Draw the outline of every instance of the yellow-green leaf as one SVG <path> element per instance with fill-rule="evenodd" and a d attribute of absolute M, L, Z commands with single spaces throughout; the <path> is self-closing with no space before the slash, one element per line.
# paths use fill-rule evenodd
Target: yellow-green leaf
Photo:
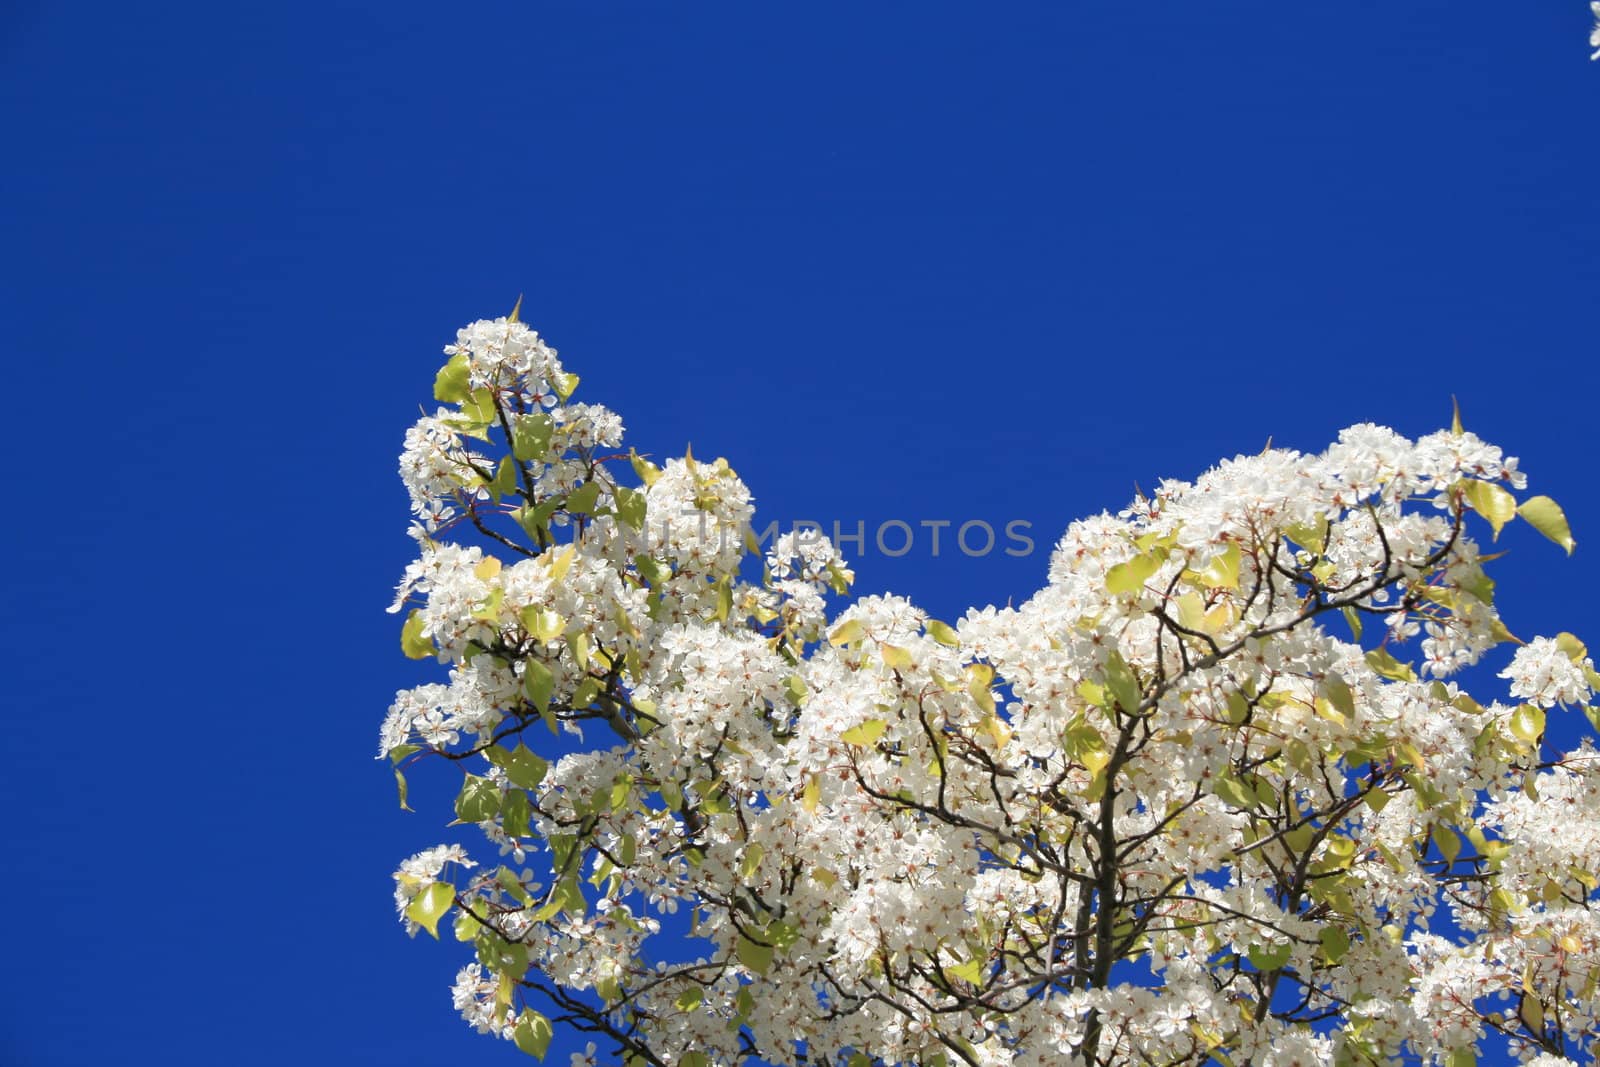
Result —
<path fill-rule="evenodd" d="M 1117 650 L 1113 649 L 1108 654 L 1104 670 L 1106 684 L 1116 702 L 1125 712 L 1134 713 L 1138 711 L 1141 700 L 1141 688 L 1135 674 Z"/>
<path fill-rule="evenodd" d="M 1465 496 L 1475 511 L 1488 521 L 1496 539 L 1502 528 L 1516 516 L 1518 510 L 1515 498 L 1506 490 L 1494 483 L 1478 480 L 1469 480 L 1465 488 Z"/>
<path fill-rule="evenodd" d="M 617 509 L 618 517 L 628 526 L 637 531 L 643 531 L 647 520 L 647 501 L 645 493 L 619 486 L 616 491 Z"/>
<path fill-rule="evenodd" d="M 558 372 L 552 376 L 551 381 L 557 395 L 563 401 L 568 400 L 580 383 L 580 377 L 574 373 Z"/>
<path fill-rule="evenodd" d="M 741 858 L 739 872 L 742 879 L 746 881 L 750 880 L 759 868 L 762 859 L 764 855 L 764 849 L 760 844 L 752 843 L 747 845 Z"/>
<path fill-rule="evenodd" d="M 925 622 L 925 630 L 931 638 L 940 644 L 950 647 L 957 647 L 960 643 L 959 638 L 955 630 L 944 622 L 934 619 L 930 619 Z"/>
<path fill-rule="evenodd" d="M 530 605 L 520 611 L 519 618 L 528 634 L 540 642 L 550 642 L 563 635 L 565 628 L 565 619 L 560 615 L 550 610 Z"/>
<path fill-rule="evenodd" d="M 543 1059 L 553 1038 L 553 1027 L 549 1020 L 542 1014 L 531 1009 L 525 1009 L 520 1015 L 513 1033 L 513 1040 L 518 1049 L 538 1059 Z"/>
<path fill-rule="evenodd" d="M 1568 632 L 1561 632 L 1554 639 L 1559 649 L 1566 654 L 1573 663 L 1580 665 L 1588 653 L 1584 643 L 1574 635 Z"/>
<path fill-rule="evenodd" d="M 428 931 L 434 938 L 438 940 L 437 925 L 439 920 L 449 909 L 454 901 L 454 887 L 448 882 L 433 882 L 412 899 L 406 909 L 406 917 Z"/>
<path fill-rule="evenodd" d="M 1518 513 L 1544 535 L 1565 549 L 1570 555 L 1576 546 L 1562 508 L 1552 499 L 1547 496 L 1536 496 L 1524 502 L 1518 509 Z"/>
<path fill-rule="evenodd" d="M 550 569 L 550 581 L 559 583 L 564 577 L 572 565 L 576 552 L 576 545 L 570 544 L 551 556 Z"/>
<path fill-rule="evenodd" d="M 994 678 L 993 668 L 987 664 L 971 664 L 966 669 L 968 680 L 967 691 L 986 715 L 993 715 L 996 708 L 990 686 Z"/>
<path fill-rule="evenodd" d="M 944 968 L 947 973 L 972 985 L 979 986 L 983 983 L 985 967 L 983 961 L 976 957 L 963 963 L 950 965 Z"/>
<path fill-rule="evenodd" d="M 1324 955 L 1328 962 L 1336 964 L 1348 952 L 1350 945 L 1350 940 L 1344 929 L 1336 926 L 1327 926 L 1318 931 Z"/>
<path fill-rule="evenodd" d="M 1452 828 L 1435 825 L 1432 830 L 1432 838 L 1442 857 L 1449 863 L 1453 863 L 1460 853 L 1461 849 L 1461 843 L 1459 835 Z"/>
<path fill-rule="evenodd" d="M 1165 550 L 1159 550 L 1155 552 L 1145 553 L 1111 567 L 1107 572 L 1106 581 L 1106 589 L 1114 595 L 1123 595 L 1136 592 L 1143 588 L 1144 582 L 1158 571 L 1165 556 Z"/>
<path fill-rule="evenodd" d="M 1416 677 L 1412 667 L 1395 659 L 1387 650 L 1380 648 L 1366 652 L 1365 660 L 1374 671 L 1384 678 L 1397 681 L 1415 681 Z"/>
<path fill-rule="evenodd" d="M 829 643 L 834 646 L 841 646 L 860 641 L 864 635 L 864 630 L 859 620 L 851 619 L 834 629 L 829 636 Z"/>
<path fill-rule="evenodd" d="M 880 653 L 885 666 L 898 671 L 909 670 L 912 664 L 912 656 L 907 649 L 889 644 L 885 644 L 880 647 Z"/>
<path fill-rule="evenodd" d="M 401 642 L 403 653 L 412 659 L 423 659 L 433 657 L 436 651 L 431 639 L 423 635 L 424 620 L 419 609 L 413 609 L 408 616 L 402 629 Z"/>
<path fill-rule="evenodd" d="M 1341 676 L 1335 673 L 1329 673 L 1325 679 L 1324 688 L 1329 703 L 1337 710 L 1347 718 L 1352 718 L 1356 714 L 1352 690 Z"/>
<path fill-rule="evenodd" d="M 450 358 L 436 376 L 434 387 L 434 395 L 437 400 L 444 403 L 461 403 L 470 398 L 469 376 L 470 372 L 468 357 L 465 353 L 458 353 Z"/>
<path fill-rule="evenodd" d="M 1292 954 L 1292 946 L 1288 943 L 1280 945 L 1251 945 L 1248 954 L 1251 964 L 1261 971 L 1268 972 L 1280 969 L 1288 963 Z"/>
<path fill-rule="evenodd" d="M 1213 557 L 1207 565 L 1199 573 L 1202 582 L 1211 588 L 1237 588 L 1239 583 L 1241 555 L 1239 545 L 1232 541 L 1223 552 Z"/>
<path fill-rule="evenodd" d="M 1535 743 L 1542 735 L 1545 728 L 1545 714 L 1541 708 L 1527 704 L 1522 704 L 1512 714 L 1509 725 L 1514 736 L 1527 743 Z"/>
<path fill-rule="evenodd" d="M 856 746 L 869 746 L 877 742 L 886 732 L 887 724 L 884 720 L 874 718 L 865 721 L 841 733 L 840 739 L 848 744 Z"/>
<path fill-rule="evenodd" d="M 490 778 L 467 774 L 462 787 L 455 801 L 455 813 L 463 823 L 478 823 L 491 819 L 499 812 L 502 798 L 499 786 Z"/>
<path fill-rule="evenodd" d="M 1254 792 L 1232 776 L 1225 774 L 1213 779 L 1212 791 L 1218 797 L 1234 808 L 1251 809 L 1256 803 Z"/>
<path fill-rule="evenodd" d="M 592 514 L 597 505 L 601 490 L 600 483 L 593 481 L 589 481 L 572 491 L 567 497 L 564 505 L 567 511 L 577 514 Z"/>
<path fill-rule="evenodd" d="M 514 458 L 523 462 L 541 459 L 550 446 L 555 426 L 549 416 L 541 412 L 518 416 L 513 425 L 512 444 Z"/>
<path fill-rule="evenodd" d="M 771 967 L 774 955 L 773 946 L 760 944 L 745 937 L 740 936 L 736 946 L 736 953 L 739 960 L 746 968 L 758 974 L 765 974 Z"/>
<path fill-rule="evenodd" d="M 630 449 L 629 458 L 635 472 L 646 487 L 653 485 L 663 472 L 659 468 Z"/>
<path fill-rule="evenodd" d="M 538 659 L 531 658 L 525 661 L 524 689 L 531 702 L 541 711 L 547 707 L 554 691 L 554 677 L 549 667 Z"/>

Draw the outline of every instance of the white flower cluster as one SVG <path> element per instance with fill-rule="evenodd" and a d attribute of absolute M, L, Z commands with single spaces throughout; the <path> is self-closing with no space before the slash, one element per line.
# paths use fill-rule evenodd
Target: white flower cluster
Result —
<path fill-rule="evenodd" d="M 1475 537 L 1521 518 L 1570 549 L 1564 516 L 1549 498 L 1524 499 L 1517 461 L 1459 427 L 1412 441 L 1382 426 L 1352 426 L 1323 454 L 1267 449 L 1070 526 L 1053 553 L 1045 587 L 1018 607 L 976 609 L 947 625 L 899 596 L 865 597 L 828 616 L 853 576 L 821 535 L 784 535 L 759 559 L 750 492 L 725 461 L 620 456 L 621 422 L 603 408 L 568 401 L 575 381 L 531 330 L 504 319 L 463 329 L 437 386 L 446 407 L 412 428 L 401 465 L 423 530 L 396 600 L 407 654 L 448 664 L 450 677 L 397 695 L 379 741 L 402 777 L 447 762 L 462 783 L 453 814 L 526 870 L 473 865 L 459 844 L 419 853 L 396 874 L 396 903 L 408 929 L 428 928 L 459 893 L 458 929 L 478 955 L 459 975 L 453 999 L 469 1025 L 528 1046 L 547 1027 L 531 979 L 562 990 L 597 1034 L 670 1063 L 849 1059 L 1003 1065 L 1249 1062 L 1267 1065 L 1454 1059 L 1492 1032 L 1509 1035 L 1529 1057 L 1592 1056 L 1595 1037 L 1600 776 L 1593 747 L 1555 751 L 1544 711 L 1586 706 L 1600 677 L 1575 636 L 1533 639 L 1510 657 L 1508 703 L 1479 703 L 1452 677 L 1509 640 Z M 675 922 L 693 941 L 661 937 Z"/>
<path fill-rule="evenodd" d="M 1509 667 L 1498 676 L 1511 680 L 1510 695 L 1546 708 L 1556 705 L 1584 704 L 1594 693 L 1589 679 L 1595 675 L 1593 661 L 1586 657 L 1574 657 L 1554 639 L 1539 637 L 1517 649 Z"/>

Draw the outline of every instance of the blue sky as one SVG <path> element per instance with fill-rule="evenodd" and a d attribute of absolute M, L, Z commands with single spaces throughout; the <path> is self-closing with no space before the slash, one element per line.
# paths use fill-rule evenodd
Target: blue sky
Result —
<path fill-rule="evenodd" d="M 645 452 L 729 456 L 771 519 L 1032 522 L 1034 554 L 859 556 L 859 590 L 904 592 L 944 618 L 1038 588 L 1050 543 L 1068 521 L 1267 441 L 1316 450 L 1346 424 L 1374 420 L 1416 435 L 1442 426 L 1457 394 L 1469 426 L 1521 456 L 1532 485 L 1564 503 L 1581 546 L 1571 560 L 1530 532 L 1508 531 L 1500 602 L 1516 632 L 1587 632 L 1600 533 L 1591 420 L 1600 257 L 1600 64 L 1587 63 L 1588 4 L 1354 0 L 1344 4 L 921 3 L 97 4 L 12 0 L 0 8 L 0 234 L 13 470 L 24 482 L 5 529 L 7 947 L 0 975 L 0 1063 L 24 1065 L 525 1062 L 462 1026 L 447 1002 L 455 947 L 408 943 L 391 915 L 389 874 L 397 860 L 437 840 L 446 802 L 422 783 L 418 815 L 397 812 L 387 767 L 371 759 L 393 690 L 420 680 L 383 609 L 411 550 L 394 455 L 457 325 L 507 312 L 514 299 Z"/>

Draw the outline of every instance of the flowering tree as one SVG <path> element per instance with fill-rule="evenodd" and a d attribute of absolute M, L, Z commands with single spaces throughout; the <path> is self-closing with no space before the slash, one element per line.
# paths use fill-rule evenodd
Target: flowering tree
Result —
<path fill-rule="evenodd" d="M 672 459 L 660 467 L 621 449 L 622 422 L 608 409 L 571 401 L 578 381 L 515 315 L 462 329 L 434 386 L 442 407 L 409 430 L 401 462 L 420 552 L 398 590 L 406 654 L 450 665 L 449 681 L 400 692 L 382 728 L 381 748 L 401 773 L 425 764 L 460 776 L 453 814 L 488 837 L 490 860 L 448 843 L 416 854 L 396 873 L 396 905 L 408 931 L 450 929 L 477 952 L 455 983 L 455 1004 L 470 1024 L 543 1056 L 555 1025 L 589 1030 L 625 1063 L 1058 1064 L 1354 1064 L 1417 1060 L 1462 1067 L 1496 1034 L 1542 1065 L 1593 1057 L 1599 1020 L 1600 763 L 1590 742 L 1563 754 L 1545 742 L 1546 715 L 1585 705 L 1600 679 L 1575 636 L 1518 641 L 1499 620 L 1477 535 L 1523 519 L 1571 552 L 1567 521 L 1549 497 L 1523 497 L 1517 463 L 1457 424 L 1415 442 L 1372 424 L 1352 427 L 1319 456 L 1268 449 L 1071 526 L 1053 553 L 1047 586 L 1019 608 L 973 610 L 952 626 L 895 597 L 865 597 L 829 616 L 853 576 L 826 538 L 790 532 L 764 548 L 751 533 L 751 495 L 724 460 Z M 1448 679 L 1499 642 L 1515 642 L 1505 700 L 1477 699 Z"/>

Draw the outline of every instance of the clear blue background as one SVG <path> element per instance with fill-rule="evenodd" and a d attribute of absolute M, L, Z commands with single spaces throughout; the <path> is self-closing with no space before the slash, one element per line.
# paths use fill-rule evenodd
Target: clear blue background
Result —
<path fill-rule="evenodd" d="M 1418 435 L 1445 424 L 1454 392 L 1470 426 L 1522 457 L 1534 488 L 1564 502 L 1581 545 L 1571 560 L 1530 532 L 1508 532 L 1501 601 L 1516 632 L 1588 631 L 1600 539 L 1592 418 L 1600 261 L 1600 65 L 1587 63 L 1588 4 L 1450 0 L 1000 3 L 91 4 L 12 0 L 0 6 L 0 324 L 4 324 L 7 466 L 17 483 L 5 525 L 5 963 L 0 969 L 0 1064 L 523 1063 L 523 1058 L 463 1027 L 447 1002 L 458 946 L 408 943 L 391 915 L 389 874 L 398 859 L 440 839 L 446 798 L 422 783 L 418 815 L 398 813 L 375 731 L 394 690 L 432 675 L 400 657 L 389 592 L 411 553 L 394 455 L 457 325 L 507 312 L 514 298 L 584 380 L 581 398 L 615 406 L 643 451 L 730 456 L 771 519 L 1032 521 L 1040 545 L 1032 557 L 861 556 L 859 588 L 906 592 L 942 617 L 1038 588 L 1050 543 L 1067 521 L 1266 441 L 1316 450 L 1346 424 L 1372 419 Z"/>

